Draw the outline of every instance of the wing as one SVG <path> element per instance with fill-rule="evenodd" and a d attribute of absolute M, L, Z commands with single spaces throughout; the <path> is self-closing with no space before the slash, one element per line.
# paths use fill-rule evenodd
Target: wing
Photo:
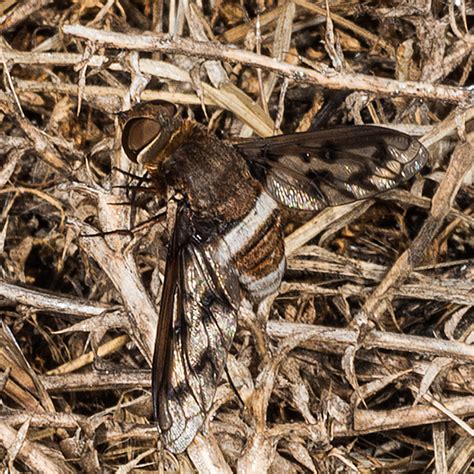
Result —
<path fill-rule="evenodd" d="M 382 127 L 370 126 L 353 126 L 336 128 L 312 132 L 283 135 L 236 144 L 237 149 L 247 158 L 251 171 L 265 186 L 267 190 L 275 199 L 286 207 L 303 210 L 318 211 L 328 206 L 335 206 L 372 196 L 392 188 L 416 174 L 427 163 L 428 153 L 425 147 L 417 140 L 406 134 Z"/>
<path fill-rule="evenodd" d="M 235 270 L 229 265 L 230 257 L 227 248 L 216 235 L 203 240 L 194 224 L 192 212 L 184 204 L 178 211 L 171 246 L 168 252 L 153 364 L 152 385 L 154 416 L 160 428 L 165 447 L 173 453 L 183 452 L 191 442 L 203 423 L 212 404 L 217 386 L 236 330 L 237 312 L 240 305 L 240 288 Z"/>

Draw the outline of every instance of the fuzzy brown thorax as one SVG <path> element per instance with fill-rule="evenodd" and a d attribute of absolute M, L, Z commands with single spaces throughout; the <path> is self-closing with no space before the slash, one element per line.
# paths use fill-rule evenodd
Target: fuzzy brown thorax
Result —
<path fill-rule="evenodd" d="M 185 121 L 169 145 L 163 152 L 167 155 L 161 163 L 160 171 L 164 176 L 167 183 L 186 196 L 194 212 L 204 217 L 218 218 L 226 222 L 236 221 L 246 215 L 253 206 L 261 190 L 261 184 L 252 178 L 249 171 L 245 159 L 231 146 L 222 146 L 222 141 L 208 132 L 206 128 L 194 122 Z M 152 170 L 147 168 L 153 176 Z"/>

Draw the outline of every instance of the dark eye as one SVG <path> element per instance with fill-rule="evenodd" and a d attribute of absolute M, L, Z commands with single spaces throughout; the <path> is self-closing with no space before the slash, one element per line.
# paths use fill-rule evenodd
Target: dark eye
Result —
<path fill-rule="evenodd" d="M 125 126 L 122 135 L 122 146 L 129 159 L 136 162 L 138 154 L 158 136 L 161 132 L 161 124 L 155 120 L 148 118 L 138 117 L 140 118 L 134 118 L 128 121 Z"/>

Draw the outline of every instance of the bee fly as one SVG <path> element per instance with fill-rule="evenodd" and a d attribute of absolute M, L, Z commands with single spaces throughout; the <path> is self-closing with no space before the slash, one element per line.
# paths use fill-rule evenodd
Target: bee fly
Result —
<path fill-rule="evenodd" d="M 122 135 L 122 144 L 125 152 L 132 161 L 142 163 L 153 179 L 184 195 L 177 209 L 175 225 L 168 252 L 152 371 L 153 409 L 165 447 L 173 453 L 183 452 L 195 437 L 211 407 L 236 329 L 239 308 L 244 298 L 257 305 L 278 290 L 285 268 L 284 243 L 280 220 L 280 206 L 292 209 L 315 211 L 369 197 L 394 187 L 420 170 L 427 161 L 428 152 L 417 140 L 401 132 L 374 126 L 352 126 L 257 139 L 234 145 L 220 140 L 195 121 L 181 119 L 172 103 L 143 103 L 129 113 Z"/>

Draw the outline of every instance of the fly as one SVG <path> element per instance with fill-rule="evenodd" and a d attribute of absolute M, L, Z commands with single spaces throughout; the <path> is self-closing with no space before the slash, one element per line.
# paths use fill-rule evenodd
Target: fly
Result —
<path fill-rule="evenodd" d="M 257 139 L 234 145 L 218 139 L 200 124 L 180 117 L 172 103 L 143 103 L 129 113 L 122 134 L 123 149 L 131 160 L 142 164 L 154 180 L 182 194 L 168 251 L 152 370 L 153 410 L 165 447 L 173 453 L 183 452 L 200 429 L 212 404 L 236 330 L 239 309 L 244 298 L 257 305 L 277 292 L 285 269 L 284 244 L 280 214 L 280 207 L 314 212 L 369 197 L 395 187 L 418 172 L 426 163 L 429 153 L 419 141 L 401 132 L 376 126 L 350 126 Z"/>

